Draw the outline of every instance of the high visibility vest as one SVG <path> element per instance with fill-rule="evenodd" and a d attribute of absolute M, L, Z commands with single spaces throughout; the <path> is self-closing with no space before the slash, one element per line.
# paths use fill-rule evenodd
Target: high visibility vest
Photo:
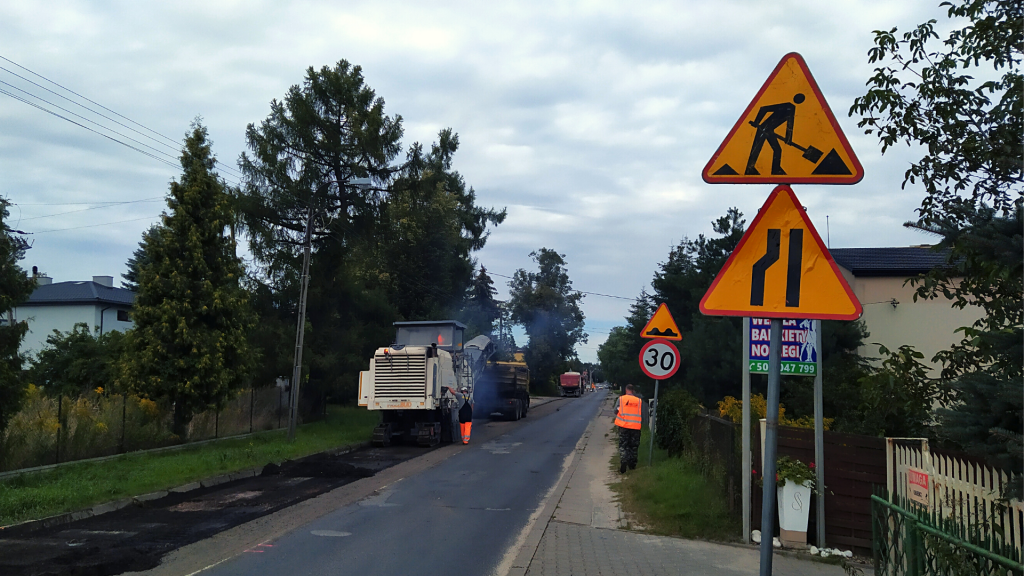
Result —
<path fill-rule="evenodd" d="M 619 398 L 618 413 L 615 420 L 615 425 L 625 428 L 630 429 L 640 430 L 642 424 L 641 401 L 638 397 L 630 395 L 624 395 Z"/>

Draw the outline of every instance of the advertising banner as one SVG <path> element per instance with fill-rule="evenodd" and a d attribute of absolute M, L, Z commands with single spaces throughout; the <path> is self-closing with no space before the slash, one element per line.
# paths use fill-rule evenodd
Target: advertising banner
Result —
<path fill-rule="evenodd" d="M 812 377 L 816 375 L 818 367 L 818 351 L 816 347 L 816 330 L 820 329 L 819 321 L 809 320 L 783 320 L 781 359 L 781 373 L 785 375 L 808 376 Z M 768 374 L 770 319 L 750 318 L 749 357 L 749 373 L 754 374 Z"/>

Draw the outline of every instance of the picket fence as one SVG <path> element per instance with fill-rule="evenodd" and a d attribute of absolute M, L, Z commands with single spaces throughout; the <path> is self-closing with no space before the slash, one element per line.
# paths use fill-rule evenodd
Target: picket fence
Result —
<path fill-rule="evenodd" d="M 913 438 L 886 438 L 888 492 L 890 500 L 905 501 L 910 498 L 908 486 L 908 469 L 916 468 L 928 474 L 929 510 L 938 514 L 941 518 L 954 520 L 982 538 L 1002 542 L 1015 548 L 1019 559 L 1024 540 L 1024 503 L 1017 500 L 1004 501 L 999 498 L 1003 488 L 1011 480 L 1005 472 L 969 460 L 931 452 L 927 439 Z"/>

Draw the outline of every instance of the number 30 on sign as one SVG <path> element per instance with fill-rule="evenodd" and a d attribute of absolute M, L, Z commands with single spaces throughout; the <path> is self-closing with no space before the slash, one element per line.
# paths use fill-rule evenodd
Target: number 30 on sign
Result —
<path fill-rule="evenodd" d="M 669 341 L 662 339 L 655 339 L 645 344 L 641 350 L 639 358 L 641 368 L 646 375 L 653 379 L 659 380 L 668 378 L 675 374 L 679 366 L 679 353 L 676 347 Z"/>

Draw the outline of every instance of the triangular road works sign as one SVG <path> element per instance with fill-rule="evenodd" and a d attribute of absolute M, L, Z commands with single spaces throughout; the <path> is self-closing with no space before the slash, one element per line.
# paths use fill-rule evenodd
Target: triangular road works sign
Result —
<path fill-rule="evenodd" d="M 700 302 L 700 311 L 706 315 L 755 317 L 762 318 L 855 320 L 862 315 L 862 307 L 817 233 L 791 188 L 784 185 L 775 188 Z"/>
<path fill-rule="evenodd" d="M 863 178 L 863 169 L 801 56 L 795 52 L 784 56 L 703 170 L 702 177 L 708 183 L 779 183 L 854 184 Z"/>
<path fill-rule="evenodd" d="M 669 340 L 682 340 L 680 331 L 666 304 L 662 302 L 655 313 L 645 326 L 641 332 L 641 338 L 657 338 Z"/>

